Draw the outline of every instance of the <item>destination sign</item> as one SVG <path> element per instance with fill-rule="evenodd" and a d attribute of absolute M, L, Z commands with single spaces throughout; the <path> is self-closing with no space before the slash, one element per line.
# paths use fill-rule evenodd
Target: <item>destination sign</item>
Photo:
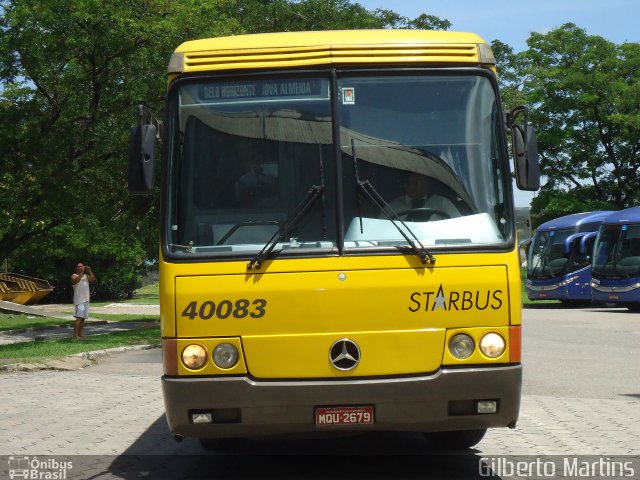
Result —
<path fill-rule="evenodd" d="M 286 80 L 263 80 L 246 82 L 198 84 L 197 98 L 203 103 L 220 103 L 274 100 L 328 99 L 328 79 L 290 79 Z"/>

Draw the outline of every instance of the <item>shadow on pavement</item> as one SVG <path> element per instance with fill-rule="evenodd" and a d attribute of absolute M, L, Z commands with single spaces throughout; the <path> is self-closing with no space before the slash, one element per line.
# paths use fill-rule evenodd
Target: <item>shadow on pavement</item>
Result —
<path fill-rule="evenodd" d="M 415 478 L 462 479 L 499 479 L 489 468 L 481 464 L 481 457 L 475 449 L 463 453 L 429 451 L 421 435 L 400 433 L 377 433 L 321 438 L 279 438 L 252 440 L 232 452 L 222 453 L 203 450 L 197 440 L 187 439 L 180 444 L 170 438 L 164 415 L 149 427 L 122 455 L 113 458 L 105 471 L 87 478 L 158 479 L 258 479 L 263 478 L 292 479 L 317 478 L 346 479 L 411 479 Z"/>
<path fill-rule="evenodd" d="M 620 394 L 621 396 L 626 397 L 632 398 L 640 400 L 640 393 L 636 394 L 632 394 L 630 393 L 628 394 Z"/>
<path fill-rule="evenodd" d="M 584 310 L 601 312 L 606 313 L 635 313 L 628 310 L 626 306 L 606 304 L 602 305 L 596 304 L 587 304 L 583 305 L 579 304 L 571 305 L 567 305 L 559 302 L 557 303 L 525 304 L 523 304 L 523 309 L 528 310 Z"/>
<path fill-rule="evenodd" d="M 542 310 L 547 309 L 562 309 L 571 308 L 559 302 L 555 303 L 550 303 L 528 304 L 523 304 L 523 309 L 538 309 Z"/>

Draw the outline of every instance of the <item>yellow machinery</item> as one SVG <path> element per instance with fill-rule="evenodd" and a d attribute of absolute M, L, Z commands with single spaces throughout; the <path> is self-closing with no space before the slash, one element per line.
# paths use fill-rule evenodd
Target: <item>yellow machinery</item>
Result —
<path fill-rule="evenodd" d="M 48 281 L 35 278 L 19 274 L 11 273 L 0 273 L 0 300 L 9 301 L 13 303 L 24 304 L 28 305 L 36 303 L 41 300 L 54 290 Z"/>

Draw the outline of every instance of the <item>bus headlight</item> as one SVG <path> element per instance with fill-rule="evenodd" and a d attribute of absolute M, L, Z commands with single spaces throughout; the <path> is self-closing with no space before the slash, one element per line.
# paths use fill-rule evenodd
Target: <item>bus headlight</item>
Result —
<path fill-rule="evenodd" d="M 181 357 L 183 363 L 186 368 L 193 370 L 199 369 L 203 367 L 207 360 L 207 353 L 204 347 L 200 345 L 196 344 L 190 344 L 185 347 L 182 352 Z"/>
<path fill-rule="evenodd" d="M 455 335 L 450 339 L 449 344 L 449 349 L 451 353 L 455 358 L 463 360 L 471 356 L 475 348 L 475 344 L 472 338 L 466 334 L 460 333 Z"/>
<path fill-rule="evenodd" d="M 579 278 L 579 276 L 573 276 L 563 281 L 558 284 L 559 287 L 563 287 L 568 285 L 570 284 Z"/>
<path fill-rule="evenodd" d="M 482 337 L 479 345 L 481 350 L 484 355 L 490 358 L 496 358 L 503 354 L 506 348 L 506 344 L 502 336 L 496 333 L 488 333 Z"/>
<path fill-rule="evenodd" d="M 215 365 L 222 369 L 228 369 L 233 367 L 237 364 L 239 356 L 236 348 L 234 345 L 227 343 L 222 343 L 215 347 L 212 357 Z"/>

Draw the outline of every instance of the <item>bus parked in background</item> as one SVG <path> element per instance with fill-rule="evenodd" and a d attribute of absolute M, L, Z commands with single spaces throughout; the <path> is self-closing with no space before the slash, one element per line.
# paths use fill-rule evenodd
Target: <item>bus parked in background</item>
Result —
<path fill-rule="evenodd" d="M 199 437 L 205 447 L 214 447 L 225 439 L 268 435 L 386 431 L 422 432 L 439 447 L 466 448 L 478 442 L 489 427 L 515 427 L 519 412 L 521 385 L 521 290 L 506 126 L 513 138 L 517 187 L 535 191 L 540 185 L 535 131 L 526 125 L 526 108 L 520 107 L 504 118 L 491 49 L 478 35 L 464 33 L 419 31 L 362 30 L 260 34 L 191 41 L 180 46 L 170 60 L 163 148 L 160 283 L 164 399 L 170 431 L 176 438 Z M 131 138 L 129 190 L 139 193 L 152 189 L 155 122 L 145 113 Z"/>
<path fill-rule="evenodd" d="M 529 300 L 559 300 L 566 304 L 591 302 L 591 258 L 596 235 L 601 222 L 610 215 L 612 211 L 596 211 L 568 215 L 546 222 L 538 227 L 529 246 L 528 253 L 526 289 Z"/>
<path fill-rule="evenodd" d="M 614 213 L 607 217 L 600 227 L 595 244 L 594 251 L 592 287 L 592 297 L 594 301 L 612 303 L 627 307 L 632 311 L 640 311 L 640 207 L 634 207 Z"/>

